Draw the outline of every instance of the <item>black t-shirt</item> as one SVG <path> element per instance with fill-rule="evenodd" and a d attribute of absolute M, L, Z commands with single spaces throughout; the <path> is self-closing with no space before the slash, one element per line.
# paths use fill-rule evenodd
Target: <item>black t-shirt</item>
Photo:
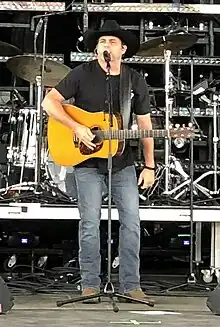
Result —
<path fill-rule="evenodd" d="M 55 88 L 66 100 L 74 98 L 74 105 L 89 112 L 98 112 L 103 111 L 108 112 L 107 103 L 107 93 L 106 74 L 99 64 L 97 60 L 95 60 L 80 65 L 73 69 Z M 150 112 L 149 94 L 147 85 L 143 76 L 133 69 L 131 69 L 132 93 L 132 104 L 131 113 L 134 113 L 138 115 L 144 115 Z M 133 164 L 132 152 L 128 142 L 122 155 L 113 158 L 113 172 L 117 171 Z M 114 113 L 120 112 L 119 91 L 120 93 L 120 75 L 111 75 L 112 100 Z M 98 168 L 100 172 L 107 173 L 107 159 L 92 158 L 76 166 L 91 167 Z"/>

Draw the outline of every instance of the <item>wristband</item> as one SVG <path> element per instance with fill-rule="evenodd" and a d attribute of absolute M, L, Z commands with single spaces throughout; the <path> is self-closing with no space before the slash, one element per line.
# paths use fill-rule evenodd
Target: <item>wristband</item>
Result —
<path fill-rule="evenodd" d="M 150 167 L 145 165 L 144 168 L 145 169 L 146 169 L 150 170 L 155 171 L 155 167 Z"/>

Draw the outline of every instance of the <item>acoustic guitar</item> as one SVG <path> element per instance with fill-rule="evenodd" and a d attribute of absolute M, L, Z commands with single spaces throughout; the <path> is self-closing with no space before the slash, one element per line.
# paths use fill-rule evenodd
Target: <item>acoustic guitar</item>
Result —
<path fill-rule="evenodd" d="M 109 137 L 111 140 L 111 150 L 112 156 L 118 156 L 123 153 L 126 139 L 149 138 L 159 138 L 163 137 L 172 138 L 189 138 L 194 136 L 193 128 L 183 126 L 171 127 L 167 130 L 160 129 L 156 130 L 141 130 L 123 129 L 123 123 L 121 115 L 113 115 L 112 120 L 112 127 L 109 131 L 109 115 L 103 112 L 90 113 L 72 105 L 64 105 L 63 106 L 66 113 L 75 121 L 90 128 L 95 137 L 93 141 L 96 145 L 95 149 L 91 150 L 85 145 L 77 139 L 72 130 L 50 116 L 48 122 L 48 145 L 50 154 L 53 160 L 58 164 L 62 166 L 74 166 L 88 159 L 96 157 L 99 158 L 107 158 L 109 151 Z"/>

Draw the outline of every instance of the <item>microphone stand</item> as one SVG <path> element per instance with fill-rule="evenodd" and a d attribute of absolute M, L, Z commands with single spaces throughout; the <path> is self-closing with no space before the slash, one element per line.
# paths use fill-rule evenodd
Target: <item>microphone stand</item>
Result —
<path fill-rule="evenodd" d="M 153 308 L 154 303 L 150 301 L 135 299 L 125 295 L 115 292 L 115 288 L 111 281 L 111 267 L 112 263 L 111 256 L 111 221 L 112 205 L 111 201 L 112 195 L 111 197 L 112 191 L 112 153 L 111 148 L 113 120 L 113 111 L 112 90 L 110 70 L 111 68 L 110 64 L 111 58 L 110 54 L 106 51 L 104 51 L 103 56 L 106 62 L 106 67 L 107 71 L 106 76 L 107 100 L 108 113 L 109 119 L 108 140 L 109 144 L 108 163 L 108 264 L 107 281 L 104 287 L 104 290 L 99 293 L 93 295 L 87 296 L 82 296 L 62 301 L 57 301 L 57 306 L 60 307 L 66 304 L 84 301 L 86 300 L 104 297 L 109 297 L 114 311 L 116 314 L 119 310 L 119 309 L 115 302 L 114 297 L 118 299 L 122 299 L 126 302 L 134 302 L 147 305 Z"/>

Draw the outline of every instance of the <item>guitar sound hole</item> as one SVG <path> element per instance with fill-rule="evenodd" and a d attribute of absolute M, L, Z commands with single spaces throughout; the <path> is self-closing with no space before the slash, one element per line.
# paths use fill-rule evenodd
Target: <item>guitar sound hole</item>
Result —
<path fill-rule="evenodd" d="M 98 152 L 101 148 L 102 148 L 103 144 L 101 137 L 100 137 L 97 135 L 96 135 L 92 142 L 96 144 L 96 148 L 92 150 L 87 147 L 81 142 L 79 148 L 80 148 L 80 152 L 85 155 L 90 155 L 90 154 Z M 94 131 L 97 131 L 101 129 L 97 127 L 95 127 L 91 129 L 92 133 Z"/>
<path fill-rule="evenodd" d="M 96 144 L 98 144 L 102 142 L 102 140 L 100 136 L 96 135 L 92 142 Z M 101 130 L 99 127 L 95 127 L 90 130 L 93 132 Z"/>

